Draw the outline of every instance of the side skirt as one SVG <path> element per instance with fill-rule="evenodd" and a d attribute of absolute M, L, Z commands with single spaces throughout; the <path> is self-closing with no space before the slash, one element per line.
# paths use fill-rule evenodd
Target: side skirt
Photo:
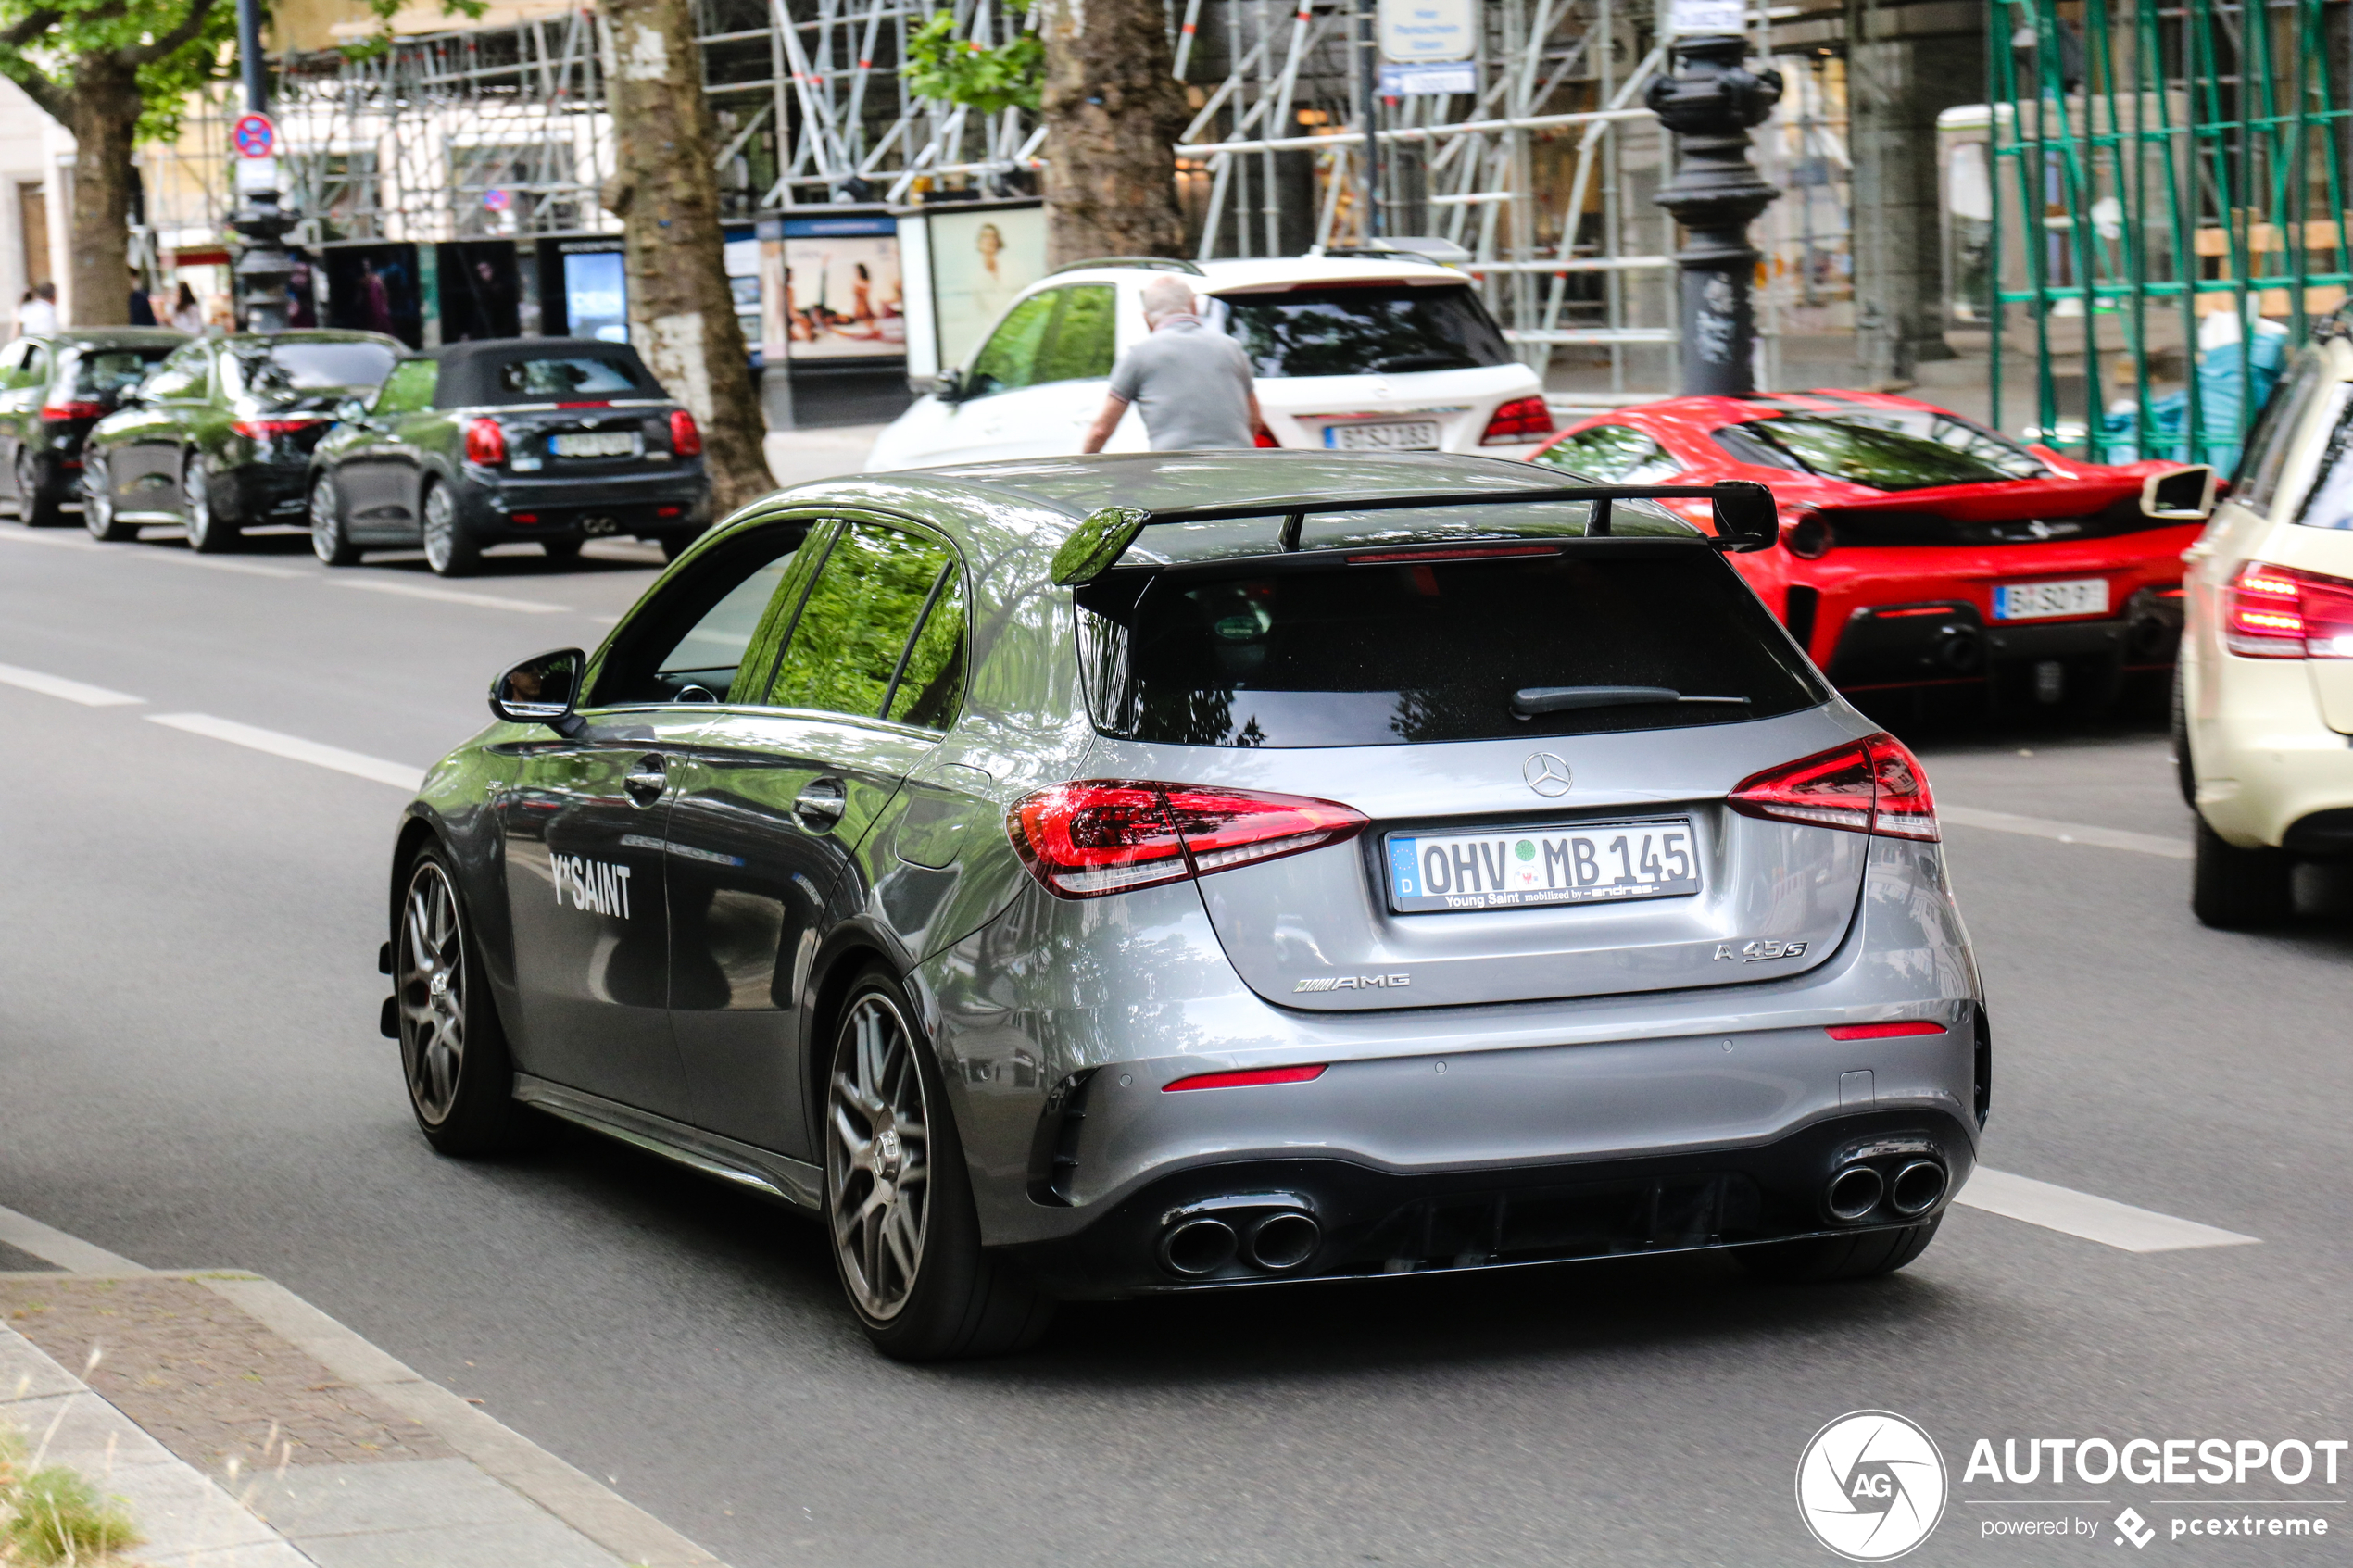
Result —
<path fill-rule="evenodd" d="M 517 1072 L 513 1081 L 513 1098 L 522 1103 L 731 1184 L 749 1188 L 812 1212 L 823 1209 L 823 1173 L 816 1165 L 749 1146 L 587 1093 Z"/>

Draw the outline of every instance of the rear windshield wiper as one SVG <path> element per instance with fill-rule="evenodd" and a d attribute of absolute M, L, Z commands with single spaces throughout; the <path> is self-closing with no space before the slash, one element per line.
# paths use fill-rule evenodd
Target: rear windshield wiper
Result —
<path fill-rule="evenodd" d="M 1749 706 L 1752 699 L 1745 696 L 1686 696 L 1670 687 L 1588 685 L 1522 688 L 1514 694 L 1510 706 L 1515 715 L 1524 719 L 1545 713 L 1611 707 L 1676 704 Z"/>

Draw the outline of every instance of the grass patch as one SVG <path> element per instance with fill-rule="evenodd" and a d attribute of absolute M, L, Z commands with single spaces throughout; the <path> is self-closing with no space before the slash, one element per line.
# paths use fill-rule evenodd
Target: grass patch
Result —
<path fill-rule="evenodd" d="M 31 1565 L 35 1568 L 73 1568 L 107 1562 L 112 1554 L 142 1539 L 127 1512 L 102 1496 L 88 1479 L 63 1466 L 34 1469 L 22 1435 L 0 1426 L 0 1563 Z"/>

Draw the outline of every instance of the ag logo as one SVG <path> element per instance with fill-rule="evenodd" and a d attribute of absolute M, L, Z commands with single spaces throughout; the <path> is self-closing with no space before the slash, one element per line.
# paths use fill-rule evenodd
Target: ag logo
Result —
<path fill-rule="evenodd" d="M 1900 1557 L 1922 1542 L 1937 1525 L 1947 1499 L 1947 1475 L 1941 1454 L 1924 1430 L 1903 1416 L 1867 1410 L 1842 1416 L 1820 1429 L 1806 1445 L 1798 1465 L 1795 1491 L 1803 1518 L 1817 1539 L 1838 1555 L 1858 1562 L 1878 1562 Z"/>

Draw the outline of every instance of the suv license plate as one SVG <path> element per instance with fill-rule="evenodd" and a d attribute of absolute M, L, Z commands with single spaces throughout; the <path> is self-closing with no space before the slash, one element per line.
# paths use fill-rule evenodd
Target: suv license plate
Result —
<path fill-rule="evenodd" d="M 2017 620 L 2108 613 L 2109 608 L 2108 581 L 2103 578 L 2088 579 L 1999 585 L 1994 590 L 1994 612 L 1996 620 Z"/>
<path fill-rule="evenodd" d="M 643 438 L 640 433 L 632 431 L 558 433 L 550 438 L 550 450 L 558 458 L 593 458 L 635 457 L 639 455 Z"/>
<path fill-rule="evenodd" d="M 1386 839 L 1389 905 L 1394 912 L 1434 912 L 1629 900 L 1697 894 L 1701 889 L 1690 820 L 1678 819 L 1601 824 L 1538 826 L 1507 831 L 1436 834 L 1391 834 Z"/>
<path fill-rule="evenodd" d="M 1330 425 L 1323 431 L 1326 448 L 1343 450 L 1436 450 L 1439 445 L 1439 423 L 1433 420 L 1414 421 Z"/>

